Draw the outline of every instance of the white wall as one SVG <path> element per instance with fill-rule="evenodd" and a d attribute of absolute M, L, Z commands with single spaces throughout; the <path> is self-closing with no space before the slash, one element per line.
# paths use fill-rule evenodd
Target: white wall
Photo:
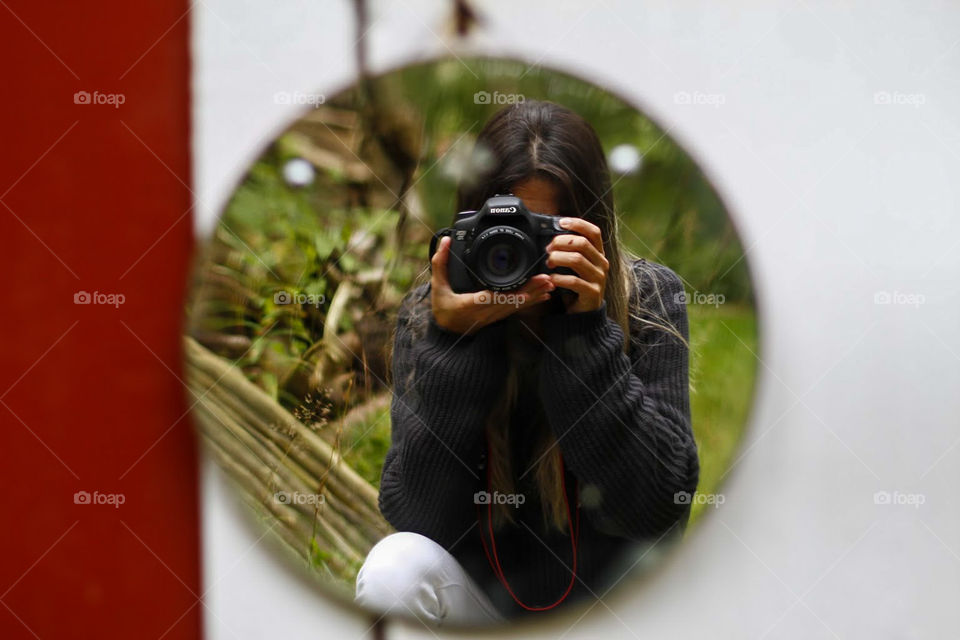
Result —
<path fill-rule="evenodd" d="M 447 24 L 450 1 L 375 1 L 368 39 L 374 69 L 384 70 L 414 59 L 475 52 L 515 57 L 572 72 L 619 92 L 655 119 L 701 163 L 735 217 L 758 289 L 761 320 L 760 381 L 742 457 L 726 479 L 726 504 L 707 517 L 651 581 L 619 588 L 586 615 L 551 616 L 548 623 L 527 629 L 528 637 L 765 638 L 865 637 L 934 638 L 960 630 L 960 366 L 960 120 L 960 6 L 944 2 L 702 2 L 601 0 L 572 3 L 473 1 L 488 23 L 469 45 L 452 41 Z M 355 30 L 348 2 L 204 0 L 193 8 L 195 182 L 198 188 L 197 232 L 208 232 L 233 186 L 266 141 L 296 117 L 297 107 L 274 104 L 275 91 L 335 92 L 351 81 Z M 217 470 L 204 472 L 204 572 L 208 588 L 206 624 L 208 638 L 364 637 L 369 622 L 314 595 L 264 547 L 229 502 Z M 874 503 L 877 491 L 920 495 L 921 506 Z M 720 96 L 721 106 L 676 103 L 677 92 Z M 921 296 L 923 304 L 875 304 L 877 292 Z M 431 638 L 434 631 L 392 624 L 388 637 Z"/>

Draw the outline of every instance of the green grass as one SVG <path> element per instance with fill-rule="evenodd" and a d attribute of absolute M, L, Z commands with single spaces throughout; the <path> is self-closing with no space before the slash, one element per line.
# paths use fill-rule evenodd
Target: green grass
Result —
<path fill-rule="evenodd" d="M 354 425 L 342 434 L 340 450 L 346 463 L 371 484 L 379 489 L 381 472 L 385 456 L 390 444 L 390 420 L 389 406 L 372 414 L 369 419 Z"/>
<path fill-rule="evenodd" d="M 692 425 L 699 452 L 701 468 L 698 492 L 702 494 L 722 493 L 721 478 L 729 469 L 736 457 L 752 403 L 756 370 L 757 339 L 755 315 L 751 307 L 736 305 L 720 306 L 690 305 L 688 309 L 691 346 L 691 403 Z M 714 506 L 694 503 L 691 515 L 691 524 Z"/>

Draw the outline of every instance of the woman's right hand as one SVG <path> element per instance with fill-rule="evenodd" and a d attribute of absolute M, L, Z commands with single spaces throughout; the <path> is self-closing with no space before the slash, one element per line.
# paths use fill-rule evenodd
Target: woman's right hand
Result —
<path fill-rule="evenodd" d="M 483 327 L 509 316 L 525 305 L 537 304 L 547 300 L 554 286 L 548 274 L 538 274 L 532 277 L 519 290 L 495 294 L 489 290 L 466 293 L 455 293 L 450 286 L 447 272 L 450 253 L 449 246 L 452 239 L 448 236 L 443 236 L 440 241 L 432 259 L 431 294 L 431 306 L 435 322 L 440 327 L 452 332 L 469 335 Z"/>

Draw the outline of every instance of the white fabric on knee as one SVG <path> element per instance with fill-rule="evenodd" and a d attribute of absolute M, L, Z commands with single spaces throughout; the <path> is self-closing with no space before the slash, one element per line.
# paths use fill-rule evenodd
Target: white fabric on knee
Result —
<path fill-rule="evenodd" d="M 398 532 L 382 539 L 370 551 L 358 574 L 356 584 L 356 603 L 379 612 L 415 617 L 437 625 L 449 623 L 468 625 L 479 625 L 502 622 L 503 618 L 453 556 L 430 538 L 411 532 Z"/>

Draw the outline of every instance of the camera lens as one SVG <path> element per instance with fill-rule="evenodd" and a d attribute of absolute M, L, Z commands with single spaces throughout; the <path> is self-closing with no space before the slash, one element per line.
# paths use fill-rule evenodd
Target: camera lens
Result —
<path fill-rule="evenodd" d="M 519 287 L 532 275 L 531 271 L 535 261 L 535 246 L 527 235 L 514 227 L 501 226 L 488 229 L 479 236 L 474 246 L 475 252 L 475 272 L 482 285 L 493 290 L 506 290 Z"/>
<path fill-rule="evenodd" d="M 510 274 L 516 267 L 519 258 L 514 246 L 513 248 L 504 242 L 490 248 L 486 255 L 486 265 L 488 272 L 496 276 L 502 277 Z"/>

